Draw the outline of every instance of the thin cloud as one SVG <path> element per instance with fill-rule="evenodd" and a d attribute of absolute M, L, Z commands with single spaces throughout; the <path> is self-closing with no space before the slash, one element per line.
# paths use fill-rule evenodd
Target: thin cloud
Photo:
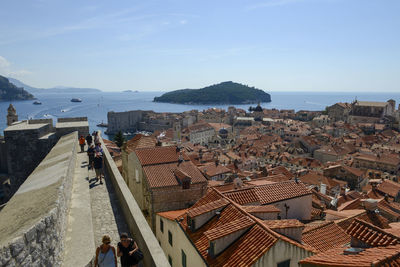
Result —
<path fill-rule="evenodd" d="M 11 62 L 10 62 L 5 58 L 1 56 L 0 57 L 0 75 L 7 76 L 5 77 L 10 77 L 21 78 L 26 76 L 32 74 L 32 72 L 27 70 L 21 69 L 14 69 L 12 66 Z"/>

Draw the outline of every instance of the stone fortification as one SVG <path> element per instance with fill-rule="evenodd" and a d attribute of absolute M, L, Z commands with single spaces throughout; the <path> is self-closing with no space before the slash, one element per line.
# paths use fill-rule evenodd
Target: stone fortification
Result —
<path fill-rule="evenodd" d="M 26 180 L 0 213 L 0 266 L 60 266 L 62 259 L 68 208 L 71 196 L 72 181 L 75 167 L 77 144 L 77 131 L 61 138 L 46 157 Z"/>
<path fill-rule="evenodd" d="M 110 134 L 114 134 L 118 132 L 118 131 L 129 132 L 134 132 L 138 130 L 138 123 L 142 121 L 142 116 L 144 111 L 138 110 L 132 110 L 134 111 L 118 112 L 114 112 L 112 111 L 107 113 L 108 124 L 107 133 Z"/>

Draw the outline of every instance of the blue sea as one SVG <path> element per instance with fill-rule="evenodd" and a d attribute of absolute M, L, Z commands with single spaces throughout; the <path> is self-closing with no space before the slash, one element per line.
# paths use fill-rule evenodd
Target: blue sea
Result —
<path fill-rule="evenodd" d="M 139 92 L 137 93 L 117 92 L 85 93 L 84 92 L 77 94 L 53 93 L 45 93 L 35 94 L 38 100 L 42 102 L 42 105 L 33 105 L 33 101 L 22 101 L 0 102 L 0 135 L 6 127 L 6 119 L 7 109 L 10 103 L 14 105 L 17 111 L 20 120 L 31 118 L 53 118 L 54 123 L 60 117 L 74 117 L 87 116 L 89 120 L 90 131 L 97 130 L 102 130 L 104 133 L 105 128 L 99 128 L 96 125 L 102 122 L 107 123 L 107 112 L 112 111 L 147 110 L 152 110 L 158 112 L 181 112 L 195 109 L 202 110 L 212 107 L 225 108 L 229 105 L 184 105 L 178 104 L 156 103 L 152 101 L 155 96 L 160 96 L 164 92 Z M 351 102 L 356 99 L 367 101 L 386 101 L 390 99 L 396 100 L 397 106 L 400 102 L 400 93 L 384 93 L 336 92 L 317 93 L 313 92 L 271 92 L 272 103 L 262 103 L 263 108 L 269 108 L 303 110 L 324 110 L 326 106 L 339 102 Z M 83 102 L 79 103 L 70 102 L 71 98 L 81 98 Z M 234 105 L 237 107 L 247 110 L 250 105 Z"/>

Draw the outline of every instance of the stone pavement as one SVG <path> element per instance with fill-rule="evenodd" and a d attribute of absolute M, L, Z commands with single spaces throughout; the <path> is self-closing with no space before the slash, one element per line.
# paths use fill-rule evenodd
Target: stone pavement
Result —
<path fill-rule="evenodd" d="M 108 234 L 111 238 L 112 244 L 116 249 L 119 239 L 119 234 L 123 232 L 129 233 L 129 229 L 126 223 L 123 215 L 111 181 L 107 177 L 107 173 L 102 185 L 95 181 L 95 174 L 94 170 L 89 170 L 89 185 L 92 213 L 92 218 L 95 243 L 96 247 L 101 244 L 102 235 Z"/>

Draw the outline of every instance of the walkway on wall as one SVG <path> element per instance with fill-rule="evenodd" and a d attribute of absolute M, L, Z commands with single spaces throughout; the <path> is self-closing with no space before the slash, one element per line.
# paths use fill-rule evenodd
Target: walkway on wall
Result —
<path fill-rule="evenodd" d="M 94 170 L 89 170 L 89 179 L 90 197 L 92 213 L 92 217 L 94 236 L 96 247 L 101 244 L 102 237 L 106 234 L 110 236 L 112 241 L 112 245 L 116 248 L 119 240 L 120 233 L 125 232 L 129 234 L 129 229 L 126 223 L 113 187 L 112 183 L 108 177 L 107 172 L 105 172 L 105 179 L 103 179 L 103 185 L 95 181 L 95 174 Z"/>

